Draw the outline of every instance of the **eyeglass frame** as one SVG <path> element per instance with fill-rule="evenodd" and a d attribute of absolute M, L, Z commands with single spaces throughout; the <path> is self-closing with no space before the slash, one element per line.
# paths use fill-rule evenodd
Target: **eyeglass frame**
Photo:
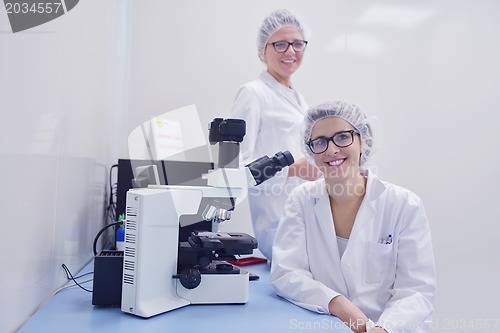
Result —
<path fill-rule="evenodd" d="M 323 137 L 318 138 L 309 140 L 306 144 L 310 150 L 313 154 L 321 154 L 328 150 L 329 146 L 330 141 L 331 142 L 336 146 L 340 148 L 345 148 L 351 146 L 354 142 L 354 133 L 358 134 L 359 136 L 360 132 L 356 130 L 346 130 L 344 131 L 340 131 L 333 134 L 333 136 L 327 138 Z M 344 133 L 350 133 L 351 135 L 351 142 L 347 145 L 344 146 L 340 146 L 334 141 L 334 137 L 338 135 Z M 321 152 L 314 152 L 311 146 L 312 142 L 317 140 L 319 139 L 323 139 L 327 142 L 325 150 Z"/>
<path fill-rule="evenodd" d="M 274 50 L 278 53 L 283 53 L 287 52 L 291 45 L 294 52 L 304 52 L 307 46 L 308 42 L 309 41 L 303 40 L 295 40 L 292 42 L 288 42 L 284 40 L 280 40 L 278 41 L 265 44 L 268 45 L 272 45 Z M 303 42 L 304 44 L 304 49 L 299 51 L 297 51 L 292 44 L 298 41 Z M 281 52 L 277 51 L 276 48 L 275 44 L 277 44 L 278 43 L 286 43 L 288 44 L 285 50 Z"/>

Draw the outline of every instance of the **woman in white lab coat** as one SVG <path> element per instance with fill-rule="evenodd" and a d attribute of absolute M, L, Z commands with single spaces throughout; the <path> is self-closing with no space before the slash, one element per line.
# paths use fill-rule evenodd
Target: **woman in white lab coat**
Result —
<path fill-rule="evenodd" d="M 232 117 L 246 120 L 246 134 L 241 145 L 241 158 L 245 165 L 265 155 L 271 157 L 278 152 L 287 150 L 293 155 L 296 162 L 288 168 L 263 184 L 249 190 L 249 203 L 254 231 L 261 251 L 270 260 L 275 231 L 287 197 L 291 190 L 300 183 L 299 178 L 308 179 L 317 179 L 320 175 L 317 169 L 308 163 L 301 150 L 299 140 L 294 140 L 294 134 L 299 132 L 307 106 L 303 96 L 291 85 L 291 78 L 301 65 L 307 44 L 308 30 L 296 15 L 285 9 L 275 10 L 265 18 L 259 31 L 257 43 L 259 56 L 266 66 L 266 70 L 261 73 L 259 78 L 240 87 L 235 98 L 232 110 Z"/>
<path fill-rule="evenodd" d="M 325 177 L 313 182 L 305 183 L 294 190 L 287 201 L 286 210 L 278 226 L 274 245 L 270 280 L 277 294 L 304 308 L 321 313 L 336 315 L 356 332 L 429 332 L 435 289 L 435 270 L 429 225 L 421 200 L 417 195 L 403 188 L 381 180 L 363 167 L 373 151 L 373 134 L 370 122 L 356 105 L 337 101 L 322 104 L 309 110 L 304 122 L 304 145 Z"/>

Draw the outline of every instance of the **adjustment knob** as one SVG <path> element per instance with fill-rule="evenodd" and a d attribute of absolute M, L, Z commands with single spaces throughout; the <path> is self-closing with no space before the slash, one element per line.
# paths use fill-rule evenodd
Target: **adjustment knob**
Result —
<path fill-rule="evenodd" d="M 179 278 L 181 285 L 187 289 L 193 289 L 199 286 L 201 282 L 201 274 L 199 270 L 195 268 L 186 268 L 181 271 Z"/>

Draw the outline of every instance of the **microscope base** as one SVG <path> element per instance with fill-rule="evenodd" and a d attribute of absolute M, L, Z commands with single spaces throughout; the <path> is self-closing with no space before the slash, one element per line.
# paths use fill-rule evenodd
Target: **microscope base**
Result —
<path fill-rule="evenodd" d="M 248 271 L 240 270 L 239 274 L 202 274 L 201 282 L 199 286 L 193 289 L 187 289 L 183 287 L 179 281 L 177 281 L 177 295 L 183 299 L 187 300 L 191 304 L 243 304 L 248 302 L 249 279 L 249 275 Z"/>

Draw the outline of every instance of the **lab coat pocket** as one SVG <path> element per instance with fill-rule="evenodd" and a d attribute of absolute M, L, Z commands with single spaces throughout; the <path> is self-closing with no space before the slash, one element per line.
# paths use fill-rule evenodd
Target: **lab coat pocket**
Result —
<path fill-rule="evenodd" d="M 387 279 L 392 275 L 394 275 L 394 259 L 393 244 L 383 244 L 376 242 L 367 241 L 365 247 L 364 270 L 363 268 L 364 281 L 371 284 L 380 283 Z"/>

